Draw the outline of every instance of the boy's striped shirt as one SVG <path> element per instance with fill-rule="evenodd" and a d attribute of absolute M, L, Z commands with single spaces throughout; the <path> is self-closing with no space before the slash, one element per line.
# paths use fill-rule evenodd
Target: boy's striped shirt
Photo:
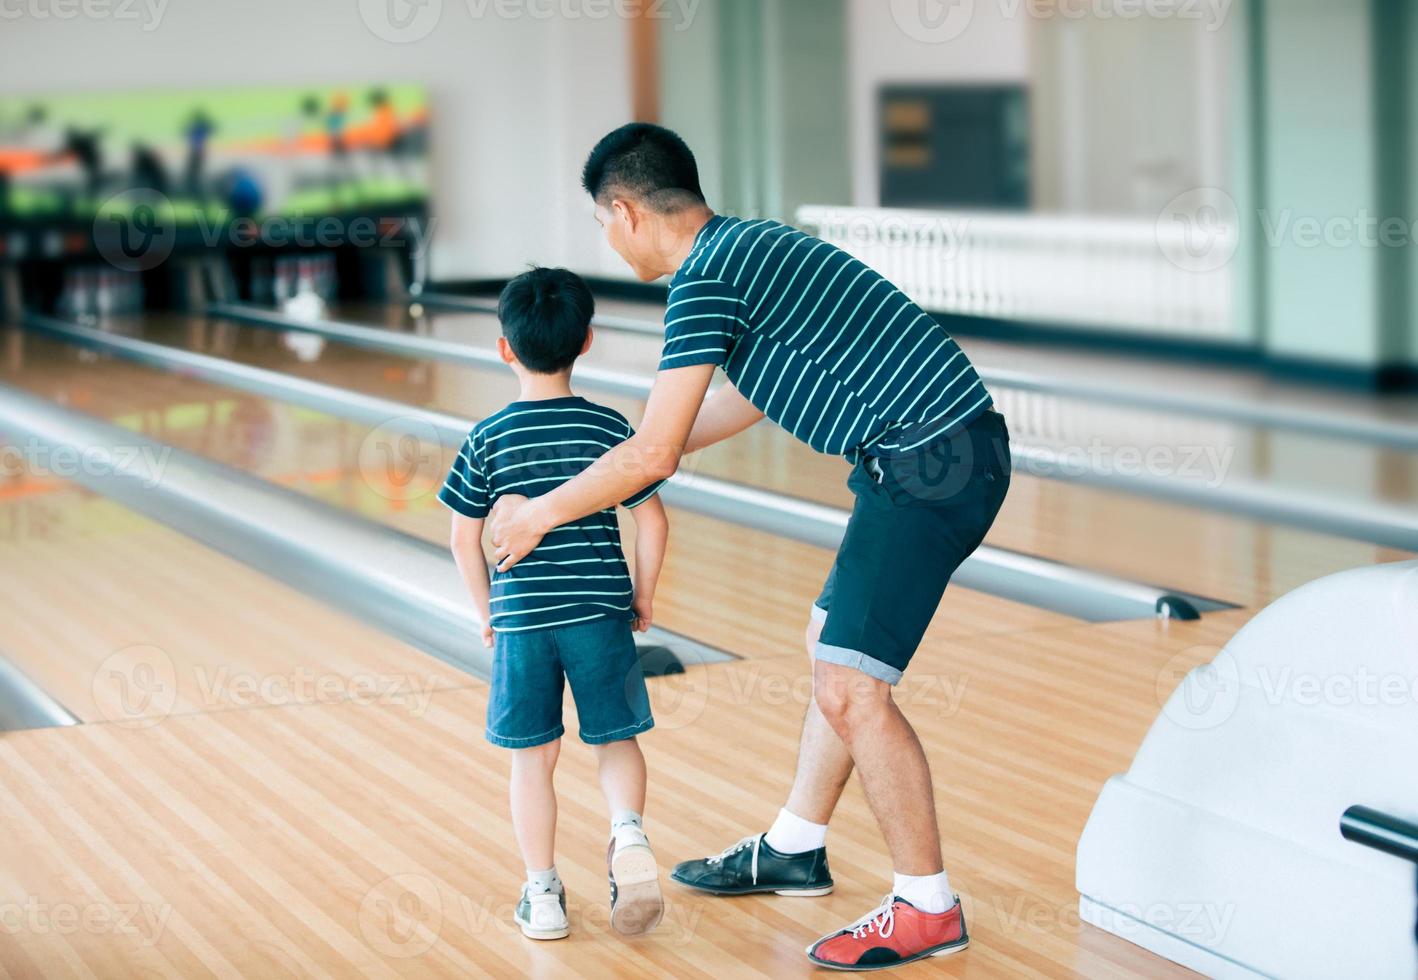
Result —
<path fill-rule="evenodd" d="M 907 453 L 961 427 L 992 406 L 991 398 L 964 352 L 937 322 L 878 273 L 839 248 L 778 222 L 715 216 L 698 233 L 694 247 L 670 284 L 660 370 L 707 363 L 721 366 L 740 392 L 769 417 L 818 451 L 858 460 L 862 455 L 889 456 Z"/>
<path fill-rule="evenodd" d="M 476 425 L 465 441 L 438 496 L 445 505 L 468 518 L 484 519 L 496 499 L 507 492 L 535 498 L 563 484 L 634 432 L 620 413 L 575 396 L 538 401 L 515 402 Z M 497 632 L 515 632 L 556 627 L 602 618 L 631 619 L 632 585 L 622 549 L 615 508 L 610 508 L 553 529 L 530 554 L 507 572 L 494 572 L 491 595 L 491 624 Z M 662 484 L 656 482 L 624 502 L 631 509 L 656 494 Z"/>

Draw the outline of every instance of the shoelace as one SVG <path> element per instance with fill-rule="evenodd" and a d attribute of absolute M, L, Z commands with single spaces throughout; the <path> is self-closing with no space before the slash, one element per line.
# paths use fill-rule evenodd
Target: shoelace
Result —
<path fill-rule="evenodd" d="M 865 915 L 852 930 L 853 938 L 862 939 L 873 930 L 883 939 L 890 938 L 894 930 L 894 895 L 887 895 L 881 906 Z"/>
<path fill-rule="evenodd" d="M 762 835 L 754 835 L 744 838 L 727 848 L 717 855 L 706 858 L 708 864 L 720 864 L 729 857 L 751 846 L 753 850 L 751 864 L 751 877 L 752 883 L 757 884 L 759 845 Z"/>

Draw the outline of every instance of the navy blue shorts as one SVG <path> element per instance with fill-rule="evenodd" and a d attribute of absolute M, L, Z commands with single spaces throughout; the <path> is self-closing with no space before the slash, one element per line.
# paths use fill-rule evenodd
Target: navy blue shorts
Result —
<path fill-rule="evenodd" d="M 866 457 L 856 467 L 847 482 L 857 499 L 835 562 L 812 614 L 823 626 L 813 657 L 821 661 L 851 667 L 894 686 L 901 678 L 934 615 L 952 574 L 983 540 L 1007 495 L 1011 473 L 1008 429 L 1001 415 L 989 410 L 955 432 L 902 457 L 891 458 Z"/>
<path fill-rule="evenodd" d="M 630 738 L 654 726 L 642 669 L 629 620 L 604 618 L 566 626 L 496 634 L 485 738 L 493 744 L 510 748 L 527 748 L 556 740 L 563 735 L 562 712 L 564 681 L 569 681 L 578 711 L 581 741 L 594 745 Z"/>

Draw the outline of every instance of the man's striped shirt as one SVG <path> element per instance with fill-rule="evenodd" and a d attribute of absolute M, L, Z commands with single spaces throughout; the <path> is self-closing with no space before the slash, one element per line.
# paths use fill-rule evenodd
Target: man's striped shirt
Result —
<path fill-rule="evenodd" d="M 583 471 L 604 453 L 633 434 L 630 424 L 619 413 L 576 396 L 544 400 L 515 402 L 475 426 L 464 443 L 438 498 L 453 510 L 475 520 L 485 517 L 499 496 L 509 493 L 535 498 L 550 491 Z M 507 572 L 494 572 L 491 594 L 491 626 L 497 632 L 515 632 L 556 627 L 603 618 L 631 619 L 632 584 L 622 549 L 615 508 L 609 508 L 551 530 L 530 554 Z M 656 482 L 623 503 L 630 509 L 654 496 L 662 485 Z"/>
<path fill-rule="evenodd" d="M 858 460 L 862 455 L 889 456 L 905 454 L 957 429 L 991 407 L 991 398 L 964 352 L 938 323 L 878 273 L 839 248 L 776 221 L 715 216 L 698 233 L 694 247 L 670 284 L 660 370 L 707 363 L 721 366 L 739 391 L 764 414 L 818 451 Z"/>

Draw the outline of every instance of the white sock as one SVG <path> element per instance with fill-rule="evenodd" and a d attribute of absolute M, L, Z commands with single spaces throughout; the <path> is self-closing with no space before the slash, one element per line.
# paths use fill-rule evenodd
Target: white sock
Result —
<path fill-rule="evenodd" d="M 784 808 L 779 811 L 778 816 L 766 836 L 766 843 L 777 852 L 785 854 L 797 854 L 822 848 L 825 844 L 828 825 L 810 822 Z"/>
<path fill-rule="evenodd" d="M 623 826 L 631 825 L 639 829 L 643 829 L 643 820 L 640 814 L 634 811 L 628 810 L 616 810 L 611 817 L 611 826 L 612 832 Z"/>
<path fill-rule="evenodd" d="M 529 894 L 560 893 L 563 889 L 563 885 L 554 866 L 542 871 L 535 871 L 527 868 L 527 882 Z"/>
<path fill-rule="evenodd" d="M 894 895 L 905 900 L 921 911 L 930 914 L 941 914 L 954 906 L 956 900 L 950 886 L 946 872 L 922 876 L 914 876 L 897 873 L 894 876 L 893 891 Z"/>

